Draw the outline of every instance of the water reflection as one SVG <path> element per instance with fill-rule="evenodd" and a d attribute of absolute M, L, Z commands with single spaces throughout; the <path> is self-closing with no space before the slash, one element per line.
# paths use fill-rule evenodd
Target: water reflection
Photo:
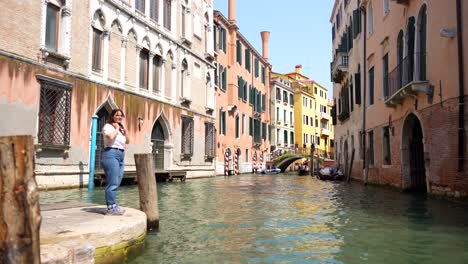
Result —
<path fill-rule="evenodd" d="M 364 263 L 468 263 L 468 207 L 464 204 L 432 199 L 381 188 L 365 187 L 359 184 L 340 184 L 319 181 L 310 177 L 300 177 L 289 175 L 248 175 L 228 178 L 221 177 L 188 181 L 184 183 L 158 183 L 159 206 L 161 219 L 159 232 L 148 236 L 145 252 L 136 258 L 127 259 L 127 263 Z M 85 191 L 74 190 L 41 193 L 41 203 L 64 201 L 88 200 L 104 205 L 104 190 L 97 188 L 92 197 Z M 118 199 L 123 206 L 138 208 L 138 191 L 136 185 L 122 188 Z"/>

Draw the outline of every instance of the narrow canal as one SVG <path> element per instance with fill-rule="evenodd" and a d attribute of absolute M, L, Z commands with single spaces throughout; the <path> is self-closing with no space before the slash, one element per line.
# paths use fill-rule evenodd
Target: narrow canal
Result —
<path fill-rule="evenodd" d="M 139 255 L 128 259 L 125 263 L 468 263 L 468 204 L 441 200 L 413 194 L 408 194 L 380 187 L 364 187 L 358 183 L 349 184 L 320 181 L 314 178 L 289 175 L 243 175 L 229 178 L 220 177 L 187 181 L 183 183 L 158 183 L 160 218 L 160 232 L 148 235 L 144 251 Z M 41 193 L 41 203 L 49 203 L 80 200 L 103 204 L 103 190 L 98 188 L 91 197 L 86 190 L 72 190 L 45 192 Z M 118 197 L 122 206 L 139 208 L 138 186 L 123 186 Z"/>

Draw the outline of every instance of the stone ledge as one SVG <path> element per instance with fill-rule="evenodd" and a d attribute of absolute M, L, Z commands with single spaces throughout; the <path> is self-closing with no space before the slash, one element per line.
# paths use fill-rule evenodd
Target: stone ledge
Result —
<path fill-rule="evenodd" d="M 126 212 L 123 216 L 113 216 L 105 215 L 106 210 L 105 206 L 99 206 L 79 203 L 70 205 L 62 204 L 43 206 L 44 210 L 41 211 L 42 221 L 40 233 L 41 247 L 41 263 L 111 263 L 120 259 L 142 248 L 146 235 L 146 215 L 142 212 L 138 210 L 130 208 L 125 208 Z"/>

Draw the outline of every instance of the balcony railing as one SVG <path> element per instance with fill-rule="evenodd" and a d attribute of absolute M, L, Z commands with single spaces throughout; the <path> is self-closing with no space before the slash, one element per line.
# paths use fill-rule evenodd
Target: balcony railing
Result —
<path fill-rule="evenodd" d="M 347 53 L 343 52 L 338 52 L 336 55 L 334 60 L 331 65 L 332 81 L 336 82 L 334 83 L 338 83 L 342 80 L 343 76 L 344 78 L 343 73 L 348 72 L 348 68 L 349 58 Z"/>
<path fill-rule="evenodd" d="M 426 53 L 418 53 L 413 57 L 406 56 L 401 63 L 392 71 L 386 76 L 384 76 L 384 97 L 386 105 L 392 106 L 401 103 L 404 98 L 410 94 L 415 94 L 418 92 L 424 92 L 428 94 L 432 94 L 432 88 L 426 79 Z M 414 71 L 416 63 L 417 61 L 418 69 L 416 72 Z"/>
<path fill-rule="evenodd" d="M 330 118 L 330 117 L 327 113 L 321 112 L 320 114 L 320 118 L 323 120 L 329 120 Z"/>
<path fill-rule="evenodd" d="M 326 136 L 326 137 L 330 136 L 330 130 L 323 128 L 321 128 L 321 136 Z"/>

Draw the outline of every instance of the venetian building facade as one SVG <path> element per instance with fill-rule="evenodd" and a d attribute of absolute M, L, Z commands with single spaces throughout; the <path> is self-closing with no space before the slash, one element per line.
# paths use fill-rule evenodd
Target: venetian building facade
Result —
<path fill-rule="evenodd" d="M 126 115 L 125 124 L 129 133 L 130 143 L 127 147 L 125 158 L 125 174 L 130 177 L 135 171 L 133 153 L 153 153 L 156 171 L 185 171 L 188 177 L 214 176 L 214 70 L 212 66 L 214 55 L 212 40 L 213 11 L 211 1 L 196 0 L 178 1 L 111 0 L 97 1 L 46 0 L 42 1 L 28 1 L 0 4 L 0 8 L 5 11 L 1 23 L 7 27 L 1 33 L 0 94 L 2 98 L 0 108 L 2 112 L 14 112 L 18 118 L 7 126 L 3 123 L 0 130 L 2 135 L 26 134 L 34 136 L 36 147 L 36 179 L 41 188 L 56 188 L 82 186 L 88 183 L 89 169 L 94 166 L 96 174 L 103 174 L 100 165 L 100 154 L 102 150 L 102 136 L 100 130 L 112 109 L 121 108 Z M 97 122 L 97 135 L 91 135 L 93 115 Z M 95 154 L 91 157 L 93 137 L 97 141 Z M 14 32 L 28 38 L 14 38 Z M 18 9 L 25 15 L 17 16 Z M 205 138 L 198 142 L 193 138 Z M 24 30 L 19 33 L 15 28 Z"/>
<path fill-rule="evenodd" d="M 333 48 L 332 52 L 333 60 L 331 63 L 331 79 L 333 83 L 333 103 L 334 105 L 332 117 L 335 128 L 335 158 L 345 172 L 350 165 L 353 149 L 355 153 L 352 168 L 352 175 L 361 175 L 363 170 L 363 154 L 364 154 L 361 134 L 363 123 L 363 117 L 361 97 L 361 76 L 362 68 L 361 61 L 362 57 L 361 20 L 360 0 L 336 0 L 334 6 L 330 19 L 332 26 L 332 42 Z"/>
<path fill-rule="evenodd" d="M 467 122 L 466 95 L 466 58 L 467 37 L 466 33 L 468 9 L 465 1 L 454 0 L 448 1 L 428 0 L 424 1 L 414 0 L 382 1 L 368 0 L 361 3 L 362 38 L 361 75 L 361 101 L 363 109 L 363 128 L 364 170 L 362 174 L 352 176 L 368 182 L 395 186 L 402 189 L 441 195 L 460 197 L 468 196 L 468 184 L 466 166 L 466 151 L 468 147 L 466 137 Z"/>
<path fill-rule="evenodd" d="M 295 93 L 295 102 L 294 106 L 295 120 L 295 142 L 297 142 L 300 151 L 309 153 L 313 143 L 315 149 L 315 153 L 322 157 L 333 158 L 334 130 L 331 118 L 331 111 L 333 104 L 327 97 L 328 89 L 306 76 L 302 74 L 302 65 L 296 65 L 294 72 L 284 74 L 292 83 Z"/>
<path fill-rule="evenodd" d="M 271 109 L 271 142 L 273 156 L 278 156 L 295 150 L 296 144 L 295 138 L 294 101 L 294 90 L 291 83 L 287 77 L 272 72 L 270 81 Z"/>
<path fill-rule="evenodd" d="M 262 55 L 258 52 L 240 32 L 235 19 L 235 0 L 229 0 L 229 14 L 228 18 L 218 11 L 214 11 L 216 65 L 217 73 L 215 77 L 217 116 L 216 153 L 217 159 L 216 174 L 229 175 L 254 172 L 263 168 L 268 156 L 270 148 L 269 139 L 270 118 L 269 114 L 270 110 L 268 103 L 270 99 L 269 82 L 271 66 L 268 61 L 268 46 L 269 32 L 261 32 L 262 42 Z"/>

